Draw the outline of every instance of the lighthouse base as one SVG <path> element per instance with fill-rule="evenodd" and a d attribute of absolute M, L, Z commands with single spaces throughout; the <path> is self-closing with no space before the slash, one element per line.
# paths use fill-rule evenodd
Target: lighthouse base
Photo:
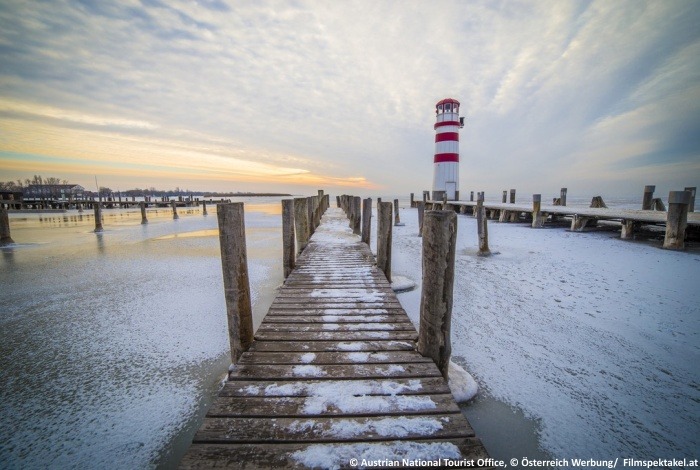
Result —
<path fill-rule="evenodd" d="M 437 201 L 441 201 L 446 193 L 447 195 L 447 200 L 450 201 L 458 201 L 459 199 L 459 192 L 458 190 L 453 192 L 454 193 L 453 195 L 448 193 L 444 190 L 433 190 L 432 193 L 432 200 Z"/>

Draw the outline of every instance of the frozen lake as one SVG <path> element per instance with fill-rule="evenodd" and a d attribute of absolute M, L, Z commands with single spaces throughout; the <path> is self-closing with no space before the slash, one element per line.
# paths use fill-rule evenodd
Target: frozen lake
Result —
<path fill-rule="evenodd" d="M 197 423 L 230 364 L 215 208 L 209 207 L 210 216 L 204 217 L 198 209 L 179 209 L 180 219 L 173 221 L 169 208 L 149 211 L 149 224 L 141 226 L 140 210 L 104 210 L 105 233 L 95 235 L 92 214 L 12 214 L 12 235 L 18 245 L 2 249 L 0 276 L 1 331 L 0 352 L 0 461 L 3 468 L 142 468 L 159 465 L 174 466 L 189 443 Z M 282 283 L 280 198 L 246 198 L 247 241 L 254 312 L 257 326 L 268 309 L 276 286 Z"/>
<path fill-rule="evenodd" d="M 67 467 L 144 468 L 177 464 L 230 363 L 215 212 L 212 206 L 207 218 L 197 209 L 179 209 L 180 219 L 173 222 L 170 209 L 149 210 L 149 224 L 141 227 L 139 210 L 105 210 L 105 233 L 94 235 L 92 213 L 12 215 L 12 236 L 19 244 L 1 250 L 0 297 L 3 313 L 0 319 L 0 463 L 8 468 Z M 470 216 L 459 216 L 453 327 L 453 359 L 475 377 L 481 386 L 478 401 L 464 410 L 493 457 L 614 458 L 697 458 L 700 430 L 700 253 L 658 250 L 656 242 L 625 242 L 612 232 L 571 233 L 560 227 L 534 230 L 522 224 L 489 224 L 491 251 L 499 253 L 489 258 L 476 257 L 476 225 Z M 281 281 L 281 223 L 279 198 L 246 198 L 247 245 L 256 328 Z M 398 295 L 411 318 L 417 325 L 421 267 L 416 209 L 401 209 L 403 227 L 394 227 L 393 272 L 419 282 L 416 290 Z"/>

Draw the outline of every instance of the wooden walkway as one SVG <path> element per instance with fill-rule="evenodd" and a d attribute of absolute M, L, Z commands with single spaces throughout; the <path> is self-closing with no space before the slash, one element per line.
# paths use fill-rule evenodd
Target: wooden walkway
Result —
<path fill-rule="evenodd" d="M 572 206 L 543 205 L 539 208 L 541 213 L 563 216 L 577 216 L 593 219 L 622 221 L 626 220 L 649 224 L 665 225 L 667 220 L 667 212 L 663 211 L 605 208 L 591 208 Z M 522 213 L 531 215 L 533 211 L 532 203 L 510 203 L 484 202 L 484 208 L 490 211 L 504 211 Z M 700 212 L 688 212 L 687 226 L 700 226 Z M 455 208 L 465 207 L 472 208 L 478 204 L 474 201 L 448 201 L 448 204 Z M 442 205 L 442 201 L 430 200 L 426 203 L 433 205 L 437 204 Z"/>
<path fill-rule="evenodd" d="M 229 379 L 210 409 L 189 450 L 181 462 L 181 468 L 358 468 L 363 460 L 393 460 L 484 459 L 488 455 L 455 402 L 445 381 L 434 364 L 415 351 L 416 332 L 382 272 L 375 267 L 372 252 L 348 229 L 348 221 L 340 209 L 330 208 L 275 300 L 255 336 L 255 341 L 229 375 Z"/>

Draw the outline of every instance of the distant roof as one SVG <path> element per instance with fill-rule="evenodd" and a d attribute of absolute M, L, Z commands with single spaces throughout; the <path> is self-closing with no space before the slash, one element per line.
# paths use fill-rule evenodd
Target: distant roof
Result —
<path fill-rule="evenodd" d="M 459 105 L 461 103 L 457 100 L 452 98 L 445 98 L 437 103 L 436 106 L 451 103 Z"/>

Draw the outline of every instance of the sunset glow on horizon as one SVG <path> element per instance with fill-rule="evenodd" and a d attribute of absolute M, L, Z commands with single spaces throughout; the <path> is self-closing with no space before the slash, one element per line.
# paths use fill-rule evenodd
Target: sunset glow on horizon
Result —
<path fill-rule="evenodd" d="M 445 96 L 459 99 L 467 122 L 460 136 L 461 161 L 460 188 L 494 193 L 506 187 L 546 194 L 566 185 L 573 194 L 635 195 L 646 184 L 656 184 L 659 192 L 698 185 L 700 170 L 700 46 L 700 10 L 693 1 L 651 2 L 626 1 L 480 2 L 299 2 L 295 4 L 230 3 L 214 0 L 198 2 L 66 2 L 27 3 L 11 0 L 0 7 L 0 181 L 24 179 L 34 174 L 59 177 L 90 188 L 95 176 L 108 187 L 185 187 L 199 191 L 313 192 L 317 189 L 366 194 L 401 194 L 430 188 L 432 174 L 434 105 Z"/>

